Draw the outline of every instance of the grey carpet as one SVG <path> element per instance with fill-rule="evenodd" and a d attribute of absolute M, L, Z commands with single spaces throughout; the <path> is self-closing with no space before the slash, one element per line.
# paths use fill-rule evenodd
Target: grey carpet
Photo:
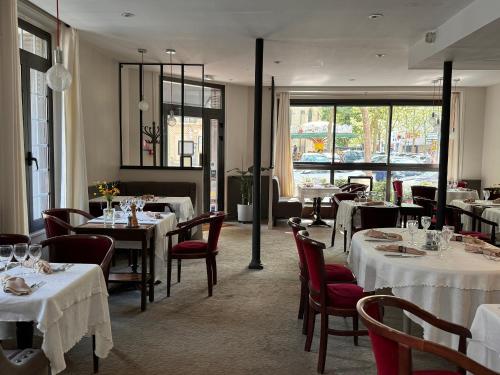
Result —
<path fill-rule="evenodd" d="M 139 291 L 112 293 L 109 300 L 115 346 L 108 358 L 100 361 L 100 374 L 316 374 L 318 336 L 313 341 L 312 353 L 303 351 L 305 337 L 301 333 L 301 321 L 297 320 L 299 286 L 295 245 L 286 225 L 282 223 L 275 230 L 262 229 L 262 260 L 266 268 L 260 272 L 247 269 L 251 255 L 251 226 L 237 226 L 224 227 L 220 239 L 220 253 L 218 257 L 219 281 L 212 298 L 207 297 L 205 261 L 184 261 L 181 284 L 174 283 L 170 298 L 166 298 L 165 285 L 157 286 L 155 303 L 149 304 L 146 312 L 139 312 Z M 352 338 L 329 336 L 326 374 L 376 374 L 368 337 L 360 337 L 360 347 L 354 347 Z M 91 374 L 92 368 L 90 339 L 85 338 L 66 355 L 68 367 L 64 374 Z M 317 239 L 329 242 L 330 230 L 314 229 L 310 232 Z M 341 261 L 345 258 L 342 251 L 329 249 L 327 259 Z M 330 318 L 330 324 L 336 327 L 350 327 L 350 322 L 340 318 Z M 430 364 L 428 360 L 417 357 L 417 366 Z"/>

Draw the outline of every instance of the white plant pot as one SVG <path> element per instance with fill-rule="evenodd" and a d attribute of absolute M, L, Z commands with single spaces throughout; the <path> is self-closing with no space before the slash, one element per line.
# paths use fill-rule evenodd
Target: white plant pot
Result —
<path fill-rule="evenodd" d="M 237 206 L 238 220 L 240 222 L 246 223 L 251 222 L 252 222 L 253 218 L 253 205 L 249 204 L 238 204 Z"/>

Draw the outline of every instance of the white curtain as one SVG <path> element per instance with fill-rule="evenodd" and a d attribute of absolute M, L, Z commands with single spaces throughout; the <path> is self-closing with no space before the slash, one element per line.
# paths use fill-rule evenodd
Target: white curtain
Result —
<path fill-rule="evenodd" d="M 293 159 L 292 158 L 289 117 L 290 97 L 288 92 L 278 93 L 279 105 L 276 130 L 274 164 L 274 175 L 278 177 L 282 196 L 289 197 L 294 196 Z"/>
<path fill-rule="evenodd" d="M 75 208 L 88 211 L 88 188 L 84 134 L 84 130 L 82 106 L 81 87 L 79 56 L 79 37 L 78 33 L 75 29 L 67 27 L 63 27 L 62 32 L 62 47 L 64 55 L 64 62 L 66 67 L 72 76 L 72 81 L 71 85 L 63 94 L 63 116 L 61 161 L 62 159 L 61 174 L 62 185 L 61 194 L 61 206 L 66 207 Z"/>
<path fill-rule="evenodd" d="M 449 142 L 448 165 L 448 180 L 459 180 L 461 177 L 461 154 L 460 150 L 462 138 L 461 115 L 461 94 L 458 92 L 453 92 L 451 98 L 450 125 Z"/>
<path fill-rule="evenodd" d="M 14 233 L 29 234 L 28 221 L 27 198 L 26 189 L 24 143 L 22 112 L 20 65 L 18 38 L 18 25 L 17 0 L 0 0 L 0 7 L 0 136 L 0 169 L 1 173 L 0 184 L 0 233 Z"/>

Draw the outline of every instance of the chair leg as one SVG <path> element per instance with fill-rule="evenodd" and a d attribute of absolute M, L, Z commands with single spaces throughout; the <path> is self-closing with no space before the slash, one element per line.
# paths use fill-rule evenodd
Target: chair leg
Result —
<path fill-rule="evenodd" d="M 171 280 L 172 264 L 172 260 L 169 253 L 169 255 L 167 257 L 167 297 L 169 297 L 170 296 Z"/>
<path fill-rule="evenodd" d="M 212 258 L 212 265 L 213 281 L 213 285 L 217 285 L 217 267 L 216 258 L 215 254 Z"/>
<path fill-rule="evenodd" d="M 307 315 L 308 317 L 307 336 L 305 344 L 305 351 L 310 352 L 311 348 L 312 341 L 314 333 L 315 319 L 315 313 L 312 307 L 308 306 L 308 310 Z"/>
<path fill-rule="evenodd" d="M 324 373 L 326 357 L 328 338 L 328 315 L 325 313 L 321 313 L 321 320 L 320 341 L 319 354 L 317 372 L 320 373 Z"/>
<path fill-rule="evenodd" d="M 357 315 L 352 317 L 353 323 L 353 331 L 356 332 L 358 331 L 358 317 Z M 356 346 L 358 346 L 358 336 L 354 335 L 356 336 L 353 336 L 354 344 Z"/>
<path fill-rule="evenodd" d="M 298 319 L 303 319 L 304 317 L 304 313 L 307 295 L 307 288 L 305 284 L 305 282 L 301 281 L 300 300 L 299 304 Z"/>
<path fill-rule="evenodd" d="M 211 297 L 212 295 L 213 284 L 212 265 L 210 258 L 211 257 L 207 257 L 206 260 L 207 277 L 208 283 L 208 296 Z"/>
<path fill-rule="evenodd" d="M 181 259 L 178 259 L 177 262 L 177 282 L 180 283 L 181 279 Z"/>
<path fill-rule="evenodd" d="M 99 367 L 99 358 L 96 356 L 95 351 L 95 345 L 96 347 L 95 339 L 95 335 L 92 335 L 92 346 L 93 364 L 93 371 L 94 373 L 98 373 Z"/>
<path fill-rule="evenodd" d="M 334 245 L 336 233 L 336 219 L 335 219 L 332 231 L 331 242 L 331 246 L 333 247 Z"/>
<path fill-rule="evenodd" d="M 309 317 L 310 312 L 308 307 L 307 305 L 308 301 L 307 300 L 308 296 L 306 295 L 305 299 L 304 308 L 304 312 L 302 328 L 302 334 L 307 335 L 308 331 Z"/>
<path fill-rule="evenodd" d="M 343 241 L 344 248 L 344 252 L 348 251 L 347 250 L 347 232 L 345 229 L 344 234 L 344 239 L 343 237 L 344 243 Z"/>

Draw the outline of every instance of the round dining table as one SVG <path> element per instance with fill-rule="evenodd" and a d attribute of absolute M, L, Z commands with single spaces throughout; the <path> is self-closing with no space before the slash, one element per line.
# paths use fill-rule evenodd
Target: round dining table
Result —
<path fill-rule="evenodd" d="M 482 304 L 500 303 L 500 262 L 488 259 L 482 255 L 466 252 L 463 243 L 451 241 L 449 248 L 440 255 L 435 251 L 426 251 L 424 255 L 416 257 L 405 254 L 389 253 L 375 249 L 379 245 L 389 243 L 372 240 L 365 235 L 366 231 L 360 231 L 353 236 L 348 261 L 349 266 L 357 278 L 358 284 L 368 292 L 390 288 L 394 295 L 409 301 L 445 320 L 470 328 L 478 306 Z M 408 315 L 410 319 L 423 327 L 424 338 L 456 349 L 458 345 L 458 337 L 435 328 L 414 316 Z M 396 244 L 422 249 L 425 235 L 424 230 L 419 230 L 415 237 L 416 245 L 410 245 L 407 229 L 396 228 L 381 229 L 386 232 L 398 233 L 402 235 L 404 241 L 394 242 Z"/>

